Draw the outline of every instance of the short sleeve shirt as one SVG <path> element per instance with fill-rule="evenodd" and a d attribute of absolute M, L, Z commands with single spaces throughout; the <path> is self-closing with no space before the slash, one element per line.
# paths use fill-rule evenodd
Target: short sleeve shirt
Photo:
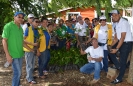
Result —
<path fill-rule="evenodd" d="M 62 37 L 65 36 L 67 30 L 66 26 L 62 25 L 61 27 L 57 28 L 56 32 L 58 37 Z"/>
<path fill-rule="evenodd" d="M 7 39 L 7 43 L 9 54 L 10 54 L 12 58 L 22 58 L 24 56 L 23 45 L 23 29 L 22 28 L 17 26 L 14 22 L 14 21 L 7 23 L 4 27 L 2 35 L 2 37 Z"/>
<path fill-rule="evenodd" d="M 126 32 L 126 36 L 124 41 L 133 41 L 132 36 L 132 35 L 129 23 L 128 22 L 128 21 L 122 18 L 121 18 L 117 24 L 116 22 L 116 31 L 117 37 L 120 41 L 121 35 L 122 32 Z"/>
<path fill-rule="evenodd" d="M 82 26 L 79 22 L 77 24 L 76 22 L 75 29 L 77 30 L 74 32 L 80 36 L 86 36 L 87 28 L 88 30 L 88 25 L 84 22 Z"/>
<path fill-rule="evenodd" d="M 104 57 L 103 52 L 103 48 L 100 46 L 97 48 L 95 50 L 93 46 L 88 47 L 85 51 L 86 53 L 90 53 L 90 55 L 93 59 L 94 58 Z M 95 61 L 93 60 L 89 61 L 92 63 L 95 63 Z M 101 62 L 102 64 L 102 61 Z"/>
<path fill-rule="evenodd" d="M 35 29 L 32 25 L 32 29 L 34 33 L 34 44 L 36 42 L 37 38 L 38 36 L 39 38 L 39 33 L 37 29 Z M 24 34 L 24 36 L 28 36 L 28 33 L 29 31 L 27 27 Z"/>

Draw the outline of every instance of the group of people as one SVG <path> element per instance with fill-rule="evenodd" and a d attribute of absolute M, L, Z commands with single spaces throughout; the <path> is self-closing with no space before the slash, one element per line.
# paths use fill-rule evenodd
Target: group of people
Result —
<path fill-rule="evenodd" d="M 66 47 L 66 42 L 71 42 L 71 43 L 73 47 L 77 47 L 80 49 L 80 53 L 83 54 L 87 54 L 88 63 L 83 66 L 80 68 L 80 72 L 90 74 L 94 72 L 94 79 L 90 82 L 93 84 L 99 81 L 100 77 L 100 71 L 102 70 L 106 72 L 107 74 L 108 70 L 108 57 L 110 57 L 115 66 L 114 67 L 120 71 L 120 72 L 117 78 L 113 81 L 110 83 L 116 84 L 122 82 L 122 79 L 124 75 L 126 68 L 126 63 L 128 55 L 131 50 L 132 42 L 132 35 L 130 30 L 130 26 L 128 23 L 128 21 L 122 18 L 121 15 L 118 10 L 114 10 L 112 11 L 112 15 L 113 27 L 111 24 L 107 24 L 106 19 L 107 18 L 103 15 L 98 19 L 99 18 L 94 18 L 91 23 L 88 17 L 83 20 L 82 16 L 80 15 L 77 16 L 77 21 L 69 20 L 64 21 L 63 19 L 60 19 L 58 25 L 57 25 L 53 22 L 49 22 L 48 18 L 42 17 L 41 19 L 37 18 L 32 14 L 27 15 L 28 21 L 29 22 L 23 23 L 24 21 L 25 14 L 21 12 L 16 12 L 14 15 L 14 21 L 7 23 L 4 27 L 2 35 L 3 39 L 2 41 L 7 60 L 12 66 L 13 71 L 12 86 L 19 86 L 20 84 L 20 80 L 22 65 L 23 56 L 25 55 L 26 67 L 26 77 L 27 81 L 31 84 L 36 84 L 36 82 L 33 77 L 33 72 L 35 64 L 35 60 L 37 56 L 38 58 L 38 63 L 39 67 L 38 68 L 39 78 L 45 79 L 46 78 L 47 66 L 50 59 L 50 48 L 54 50 L 64 47 Z M 116 52 L 120 51 L 120 60 L 118 61 L 116 56 Z M 71 40 L 68 41 L 67 35 L 70 35 Z M 76 43 L 72 43 L 72 39 L 76 39 Z M 109 51 L 108 46 L 111 46 L 110 50 Z"/>
<path fill-rule="evenodd" d="M 3 39 L 2 41 L 4 50 L 6 55 L 7 60 L 11 65 L 12 63 L 13 75 L 12 82 L 12 86 L 19 86 L 20 84 L 20 79 L 22 68 L 22 63 L 24 55 L 25 55 L 26 67 L 26 78 L 28 83 L 32 84 L 36 84 L 36 82 L 33 77 L 33 72 L 35 64 L 35 60 L 37 56 L 38 58 L 38 63 L 39 67 L 38 70 L 39 74 L 39 78 L 45 79 L 46 78 L 45 74 L 47 71 L 46 72 L 47 65 L 50 59 L 50 54 L 49 50 L 50 46 L 50 38 L 51 38 L 50 34 L 53 29 L 53 24 L 49 23 L 48 25 L 48 19 L 44 18 L 43 17 L 40 21 L 39 18 L 34 17 L 34 15 L 33 14 L 29 14 L 28 17 L 28 23 L 25 23 L 22 29 L 22 25 L 25 15 L 25 14 L 21 12 L 16 12 L 14 15 L 14 21 L 12 21 L 6 24 L 4 27 L 2 35 Z M 38 28 L 40 22 L 41 22 L 41 26 L 42 27 Z"/>
<path fill-rule="evenodd" d="M 94 73 L 94 79 L 89 83 L 93 84 L 98 82 L 100 78 L 100 73 L 102 70 L 107 73 L 108 71 L 108 57 L 110 57 L 110 59 L 113 63 L 115 65 L 111 67 L 119 70 L 119 73 L 117 77 L 114 81 L 111 82 L 111 84 L 117 84 L 123 81 L 122 80 L 122 79 L 125 73 L 127 62 L 127 60 L 128 56 L 132 49 L 132 45 L 133 39 L 130 26 L 127 20 L 123 18 L 118 10 L 113 10 L 111 13 L 112 16 L 113 26 L 109 24 L 106 23 L 106 18 L 105 16 L 101 16 L 100 19 L 100 24 L 96 25 L 94 29 L 94 34 L 92 39 L 87 41 L 91 42 L 92 46 L 89 47 L 85 50 L 83 51 L 81 48 L 81 54 L 87 54 L 88 63 L 81 67 L 80 70 L 82 73 L 86 73 L 89 74 Z M 119 51 L 119 60 L 117 59 L 118 55 L 115 54 Z"/>

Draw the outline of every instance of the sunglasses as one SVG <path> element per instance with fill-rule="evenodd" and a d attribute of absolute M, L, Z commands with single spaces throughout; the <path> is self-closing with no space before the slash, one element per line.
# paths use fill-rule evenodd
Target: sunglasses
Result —
<path fill-rule="evenodd" d="M 18 18 L 24 19 L 24 17 L 22 17 L 18 16 Z"/>
<path fill-rule="evenodd" d="M 106 21 L 106 19 L 100 19 L 100 21 Z"/>
<path fill-rule="evenodd" d="M 35 21 L 37 23 L 41 23 L 39 21 Z"/>
<path fill-rule="evenodd" d="M 35 17 L 31 17 L 28 19 L 33 19 Z"/>
<path fill-rule="evenodd" d="M 93 21 L 96 22 L 98 21 Z"/>

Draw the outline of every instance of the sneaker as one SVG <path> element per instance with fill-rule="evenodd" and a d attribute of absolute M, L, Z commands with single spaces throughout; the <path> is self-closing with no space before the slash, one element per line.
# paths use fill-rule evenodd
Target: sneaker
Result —
<path fill-rule="evenodd" d="M 117 79 L 115 79 L 115 80 L 110 83 L 113 84 L 117 84 L 123 82 Z"/>
<path fill-rule="evenodd" d="M 90 83 L 90 84 L 94 84 L 98 82 L 99 80 L 100 79 L 95 80 L 97 79 L 93 79 Z"/>
<path fill-rule="evenodd" d="M 36 84 L 36 81 L 32 80 L 32 81 L 28 83 L 32 84 Z"/>

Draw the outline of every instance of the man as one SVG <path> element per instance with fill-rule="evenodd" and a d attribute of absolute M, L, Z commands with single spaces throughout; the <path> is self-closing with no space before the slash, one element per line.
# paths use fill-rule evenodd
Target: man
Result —
<path fill-rule="evenodd" d="M 48 63 L 50 59 L 50 55 L 49 50 L 50 46 L 49 48 L 50 44 L 49 46 L 50 34 L 48 28 L 47 30 L 48 23 L 48 19 L 43 17 L 41 19 L 41 30 L 39 30 L 39 33 L 43 35 L 40 37 L 41 42 L 40 40 L 39 54 L 40 52 L 41 54 L 38 59 L 39 69 L 39 74 L 40 78 L 45 77 L 42 75 L 46 75 L 47 74 L 47 70 L 46 70 Z M 45 73 L 42 73 L 43 72 Z"/>
<path fill-rule="evenodd" d="M 26 17 L 28 17 L 28 23 L 27 23 L 22 26 L 23 30 L 23 33 L 25 33 L 26 28 L 30 26 L 31 26 L 31 24 L 34 18 L 34 15 L 32 14 L 30 14 Z"/>
<path fill-rule="evenodd" d="M 92 38 L 91 42 L 92 46 L 88 47 L 84 52 L 81 48 L 81 51 L 80 51 L 82 55 L 85 54 L 90 54 L 86 56 L 88 57 L 87 58 L 89 63 L 85 64 L 82 68 L 81 66 L 80 70 L 83 74 L 84 73 L 90 74 L 94 72 L 94 78 L 91 82 L 91 84 L 97 83 L 99 81 L 100 77 L 100 72 L 102 68 L 103 65 L 102 60 L 103 56 L 104 58 L 103 53 L 103 51 L 102 46 L 101 48 L 98 44 L 98 42 L 96 38 Z"/>
<path fill-rule="evenodd" d="M 78 15 L 77 18 L 78 21 L 76 25 L 75 26 L 76 31 L 75 32 L 75 36 L 77 40 L 77 46 L 80 46 L 81 48 L 81 44 L 85 43 L 87 40 L 87 36 L 91 35 L 89 33 L 88 35 L 87 28 L 88 30 L 88 25 L 84 22 L 81 15 Z"/>
<path fill-rule="evenodd" d="M 66 37 L 67 28 L 66 27 L 64 24 L 64 20 L 62 19 L 60 19 L 59 22 L 58 26 L 56 30 L 57 36 L 58 45 L 58 49 L 65 47 L 66 40 L 65 36 Z"/>
<path fill-rule="evenodd" d="M 114 22 L 116 22 L 116 28 L 115 26 L 116 32 L 113 43 L 112 44 L 113 47 L 118 41 L 117 47 L 116 45 L 115 49 L 112 49 L 109 55 L 110 55 L 111 58 L 116 68 L 120 70 L 118 71 L 120 71 L 118 76 L 115 80 L 110 83 L 115 84 L 122 82 L 122 79 L 124 75 L 126 68 L 126 64 L 129 52 L 130 52 L 132 47 L 132 43 L 133 39 L 132 41 L 132 36 L 129 23 L 128 22 L 128 21 L 122 18 L 119 11 L 117 10 L 113 10 L 112 13 L 112 17 Z M 120 58 L 119 62 L 116 58 L 116 55 L 115 54 L 118 50 L 120 53 Z"/>
<path fill-rule="evenodd" d="M 37 46 L 38 41 L 39 37 L 39 33 L 37 29 L 39 24 L 39 19 L 38 18 L 34 18 L 32 22 L 30 27 L 26 28 L 24 35 L 25 42 L 29 44 L 28 46 L 32 49 L 36 47 L 33 46 Z M 27 81 L 31 84 L 36 84 L 36 80 L 35 82 L 33 76 L 33 72 L 35 61 L 35 54 L 32 52 L 31 52 L 28 50 L 24 48 L 25 53 L 26 67 L 27 76 L 26 77 Z"/>
<path fill-rule="evenodd" d="M 24 54 L 23 49 L 23 45 L 24 43 L 24 47 L 25 47 L 31 51 L 32 52 L 34 51 L 32 50 L 27 46 L 26 45 L 23 40 L 23 31 L 20 25 L 23 21 L 25 14 L 21 12 L 16 12 L 14 15 L 14 21 L 7 23 L 4 27 L 2 35 L 3 39 L 2 41 L 4 50 L 6 55 L 7 60 L 11 65 L 12 63 L 13 75 L 12 82 L 12 86 L 19 86 L 20 84 L 20 80 L 22 65 L 22 60 L 23 60 L 22 58 Z"/>
<path fill-rule="evenodd" d="M 92 27 L 92 25 L 89 18 L 88 17 L 84 19 L 85 23 L 87 24 L 89 29 L 93 28 Z"/>

